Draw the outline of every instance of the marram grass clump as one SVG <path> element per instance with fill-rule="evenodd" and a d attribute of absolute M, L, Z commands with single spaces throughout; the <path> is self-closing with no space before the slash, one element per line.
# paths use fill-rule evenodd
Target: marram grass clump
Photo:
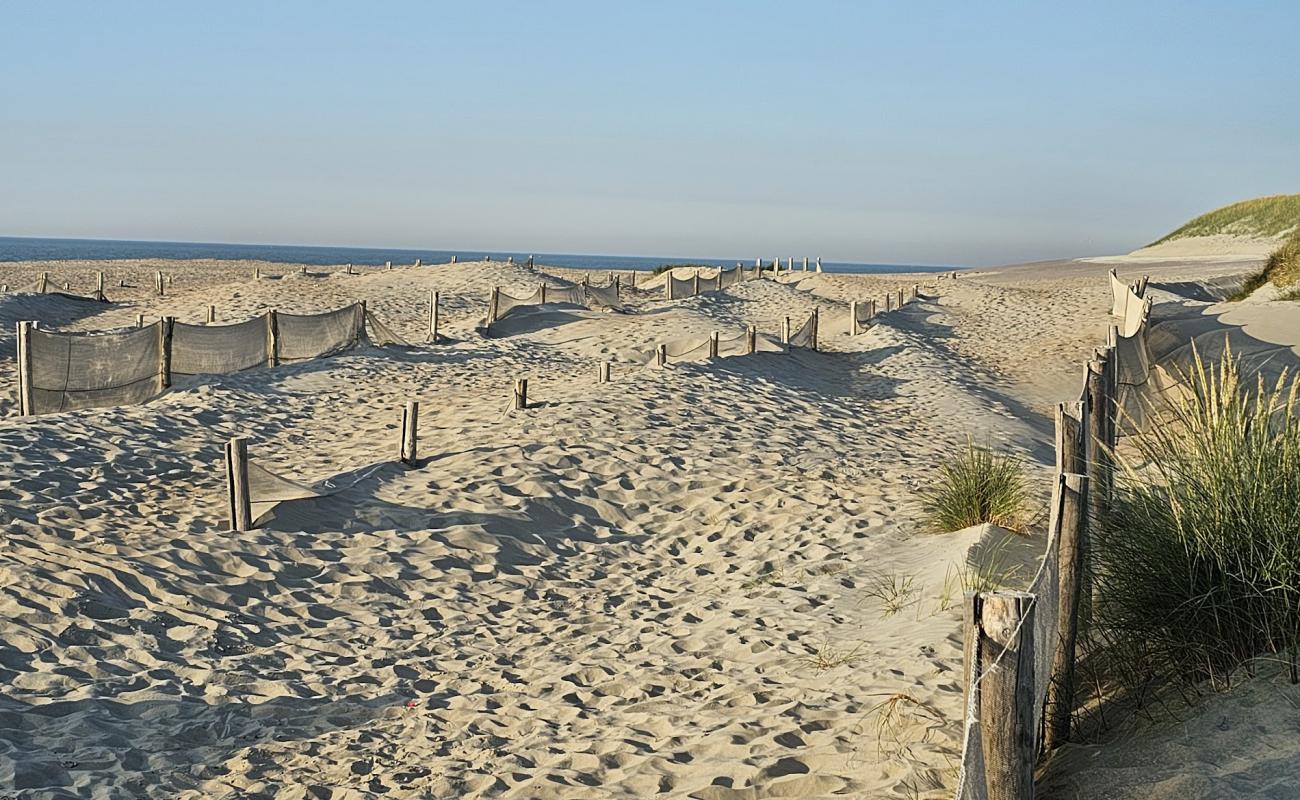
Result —
<path fill-rule="evenodd" d="M 937 530 L 950 532 L 978 524 L 991 523 L 1017 532 L 1025 524 L 1028 499 L 1023 461 L 1013 456 L 997 453 L 990 448 L 968 442 L 965 450 L 943 465 L 938 483 L 924 496 L 924 504 L 930 525 Z"/>
<path fill-rule="evenodd" d="M 1243 385 L 1237 363 L 1228 352 L 1218 364 L 1205 365 L 1197 355 L 1187 380 L 1188 392 L 1169 409 L 1166 419 L 1133 437 L 1134 454 L 1118 458 L 1116 490 L 1111 506 L 1092 537 L 1094 627 L 1119 675 L 1127 675 L 1147 688 L 1207 680 L 1224 686 L 1238 668 L 1259 657 L 1271 655 L 1289 663 L 1295 681 L 1300 631 L 1300 417 L 1296 409 L 1300 384 L 1284 375 L 1274 384 Z"/>

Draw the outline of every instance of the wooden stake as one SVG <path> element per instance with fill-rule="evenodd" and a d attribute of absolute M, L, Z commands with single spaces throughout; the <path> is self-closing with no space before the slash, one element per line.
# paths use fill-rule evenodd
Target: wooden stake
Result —
<path fill-rule="evenodd" d="M 254 280 L 261 280 L 261 274 L 260 267 L 254 267 Z"/>
<path fill-rule="evenodd" d="M 159 328 L 160 344 L 160 365 L 159 369 L 160 381 L 160 390 L 171 386 L 172 343 L 175 318 L 170 316 L 162 318 Z"/>
<path fill-rule="evenodd" d="M 32 384 L 32 371 L 31 332 L 34 324 L 29 321 L 18 321 L 17 326 L 17 358 L 19 377 L 19 415 L 24 416 L 34 415 L 34 388 Z"/>
<path fill-rule="evenodd" d="M 892 296 L 890 293 L 886 293 L 885 298 L 885 311 L 889 313 L 892 309 Z"/>
<path fill-rule="evenodd" d="M 809 272 L 809 258 L 805 255 L 802 260 L 802 272 Z"/>
<path fill-rule="evenodd" d="M 814 307 L 812 314 L 812 348 L 814 351 L 818 351 L 819 337 L 819 307 Z"/>
<path fill-rule="evenodd" d="M 606 361 L 599 364 L 598 373 L 598 383 L 602 384 L 610 382 L 611 378 L 611 362 Z"/>
<path fill-rule="evenodd" d="M 720 333 L 717 331 L 713 331 L 710 335 L 708 353 L 708 357 L 712 359 L 718 358 Z"/>
<path fill-rule="evenodd" d="M 428 335 L 430 343 L 437 343 L 439 340 L 439 292 L 430 289 L 429 294 L 429 330 Z"/>
<path fill-rule="evenodd" d="M 897 300 L 898 308 L 901 309 L 904 304 L 904 292 L 901 288 L 897 292 Z"/>
<path fill-rule="evenodd" d="M 1021 592 L 998 591 L 982 594 L 978 620 L 978 644 L 979 682 L 977 687 L 980 731 L 984 755 L 987 797 L 1032 800 L 1035 741 L 1033 698 L 1034 642 L 1034 596 Z"/>
<path fill-rule="evenodd" d="M 692 288 L 693 296 L 698 296 L 700 293 L 700 274 L 698 269 L 696 269 L 693 278 L 693 286 Z"/>
<path fill-rule="evenodd" d="M 143 328 L 145 315 L 142 313 L 137 313 L 136 318 L 136 328 Z"/>
<path fill-rule="evenodd" d="M 242 437 L 233 437 L 225 447 L 225 453 L 230 529 L 237 532 L 249 531 L 252 527 L 251 499 L 249 489 L 247 439 Z"/>
<path fill-rule="evenodd" d="M 757 331 L 756 326 L 752 325 L 747 326 L 746 335 L 747 339 L 746 348 L 747 354 L 753 354 L 756 352 L 757 342 Z"/>
<path fill-rule="evenodd" d="M 105 288 L 105 274 L 102 270 L 97 273 L 97 290 L 96 297 L 101 301 L 106 301 Z"/>
<path fill-rule="evenodd" d="M 409 466 L 415 466 L 417 459 L 417 438 L 419 403 L 415 401 L 407 401 L 403 412 L 399 456 L 401 461 Z"/>
<path fill-rule="evenodd" d="M 1106 478 L 1109 471 L 1109 461 L 1106 449 L 1107 434 L 1105 416 L 1106 403 L 1105 378 L 1105 362 L 1099 358 L 1089 362 L 1086 377 L 1087 408 L 1086 415 L 1087 426 L 1085 451 L 1089 484 L 1093 489 L 1089 496 L 1090 517 L 1095 520 L 1102 516 L 1105 497 Z"/>
<path fill-rule="evenodd" d="M 819 255 L 816 259 L 816 267 L 815 271 L 819 273 L 823 271 L 822 267 L 821 258 Z"/>
<path fill-rule="evenodd" d="M 541 294 L 541 304 L 544 305 L 547 303 L 547 292 L 548 288 L 545 283 L 543 283 L 540 290 Z"/>
<path fill-rule="evenodd" d="M 1086 539 L 1087 477 L 1077 474 L 1059 474 L 1056 494 L 1059 542 L 1058 615 L 1058 636 L 1053 656 L 1051 675 L 1047 689 L 1045 713 L 1045 749 L 1054 749 L 1069 740 L 1075 695 L 1074 672 Z M 1067 440 L 1074 439 L 1074 431 L 1067 430 L 1064 435 Z"/>
<path fill-rule="evenodd" d="M 788 344 L 790 340 L 791 328 L 791 319 L 789 316 L 785 316 L 783 320 L 782 331 L 782 341 L 784 344 Z"/>
<path fill-rule="evenodd" d="M 215 305 L 209 304 L 207 312 L 207 324 L 211 324 L 215 323 L 216 319 Z"/>
<path fill-rule="evenodd" d="M 267 340 L 266 350 L 267 354 L 267 366 L 272 367 L 277 366 L 279 362 L 279 346 L 278 323 L 278 315 L 276 310 L 272 309 L 266 313 L 266 322 L 267 328 L 266 332 Z"/>
<path fill-rule="evenodd" d="M 673 286 L 673 270 L 670 269 L 665 272 L 666 278 L 665 285 L 666 295 L 666 299 L 670 301 L 674 299 Z"/>
<path fill-rule="evenodd" d="M 656 362 L 657 366 L 662 367 L 667 364 L 667 358 L 666 345 L 660 343 L 656 348 Z"/>
<path fill-rule="evenodd" d="M 457 255 L 453 254 L 450 259 L 450 263 L 452 264 L 456 264 L 457 262 Z"/>
<path fill-rule="evenodd" d="M 858 334 L 857 310 L 858 305 L 857 301 L 851 301 L 849 313 L 850 318 L 849 323 L 850 336 Z"/>
<path fill-rule="evenodd" d="M 487 321 L 488 325 L 496 321 L 499 307 L 499 287 L 494 286 L 491 291 L 489 303 L 489 309 L 487 317 Z"/>
<path fill-rule="evenodd" d="M 514 386 L 514 410 L 525 410 L 528 406 L 527 392 L 528 386 L 528 379 L 516 379 Z"/>
<path fill-rule="evenodd" d="M 48 290 L 48 272 L 42 272 L 38 291 L 41 293 L 46 293 Z"/>

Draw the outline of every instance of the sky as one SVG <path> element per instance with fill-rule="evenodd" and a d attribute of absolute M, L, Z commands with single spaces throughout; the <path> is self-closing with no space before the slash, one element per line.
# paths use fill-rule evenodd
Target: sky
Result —
<path fill-rule="evenodd" d="M 1299 2 L 1259 2 L 581 2 L 6 2 L 0 2 L 0 235 L 743 258 L 812 255 L 858 262 L 972 265 L 1127 252 L 1213 207 L 1259 195 L 1300 192 Z"/>

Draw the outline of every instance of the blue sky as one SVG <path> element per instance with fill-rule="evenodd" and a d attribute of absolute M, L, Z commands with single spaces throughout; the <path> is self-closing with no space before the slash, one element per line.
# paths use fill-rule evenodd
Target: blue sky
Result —
<path fill-rule="evenodd" d="M 0 234 L 728 257 L 818 254 L 832 260 L 972 264 L 1128 251 L 1209 208 L 1252 196 L 1300 191 L 1299 3 L 595 2 L 3 3 L 0 20 Z"/>

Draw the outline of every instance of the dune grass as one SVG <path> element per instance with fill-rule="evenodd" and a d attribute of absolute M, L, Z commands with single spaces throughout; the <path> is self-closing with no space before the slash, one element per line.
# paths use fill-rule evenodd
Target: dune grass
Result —
<path fill-rule="evenodd" d="M 992 523 L 1011 530 L 1020 530 L 1025 523 L 1028 496 L 1023 463 L 1019 458 L 994 452 L 991 448 L 968 442 L 966 448 L 942 467 L 939 482 L 922 497 L 930 526 L 936 530 L 949 532 L 984 523 Z"/>
<path fill-rule="evenodd" d="M 1260 270 L 1247 276 L 1241 288 L 1227 299 L 1234 301 L 1244 300 L 1262 286 L 1271 283 L 1280 288 L 1294 287 L 1282 294 L 1278 299 L 1289 300 L 1300 299 L 1300 231 L 1285 240 L 1282 245 L 1272 252 L 1265 264 Z"/>
<path fill-rule="evenodd" d="M 1300 228 L 1300 194 L 1261 197 L 1228 205 L 1197 217 L 1148 246 L 1193 236 L 1232 235 L 1258 237 L 1274 237 Z"/>
<path fill-rule="evenodd" d="M 1274 385 L 1244 385 L 1230 352 L 1217 364 L 1205 364 L 1196 356 L 1189 379 L 1189 395 L 1177 403 L 1167 424 L 1152 427 L 1134 437 L 1135 454 L 1119 458 L 1115 499 L 1093 534 L 1092 556 L 1094 625 L 1106 651 L 1102 655 L 1117 681 L 1143 683 L 1131 691 L 1171 684 L 1186 685 L 1207 679 L 1222 687 L 1241 666 L 1264 654 L 1286 659 L 1295 681 L 1300 631 L 1300 418 L 1295 409 L 1300 383 L 1285 376 Z"/>
<path fill-rule="evenodd" d="M 680 269 L 698 269 L 702 270 L 709 269 L 717 269 L 713 265 L 693 263 L 677 263 L 675 264 L 664 264 L 654 269 L 651 274 L 655 276 L 671 270 Z"/>

